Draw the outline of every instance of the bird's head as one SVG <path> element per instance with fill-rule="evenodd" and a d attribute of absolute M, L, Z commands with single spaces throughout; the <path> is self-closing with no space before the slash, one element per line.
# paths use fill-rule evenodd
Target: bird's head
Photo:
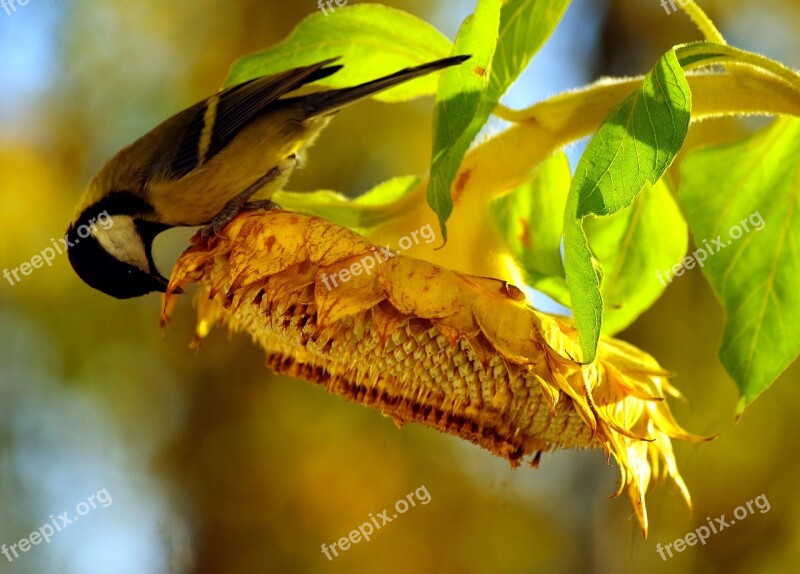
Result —
<path fill-rule="evenodd" d="M 164 292 L 169 281 L 157 271 L 152 255 L 152 244 L 156 235 L 168 227 L 142 219 L 130 214 L 109 214 L 109 209 L 101 210 L 102 204 L 83 211 L 68 228 L 66 237 L 68 257 L 73 268 L 80 278 L 90 286 L 116 298 L 123 299 L 140 296 L 154 291 Z"/>

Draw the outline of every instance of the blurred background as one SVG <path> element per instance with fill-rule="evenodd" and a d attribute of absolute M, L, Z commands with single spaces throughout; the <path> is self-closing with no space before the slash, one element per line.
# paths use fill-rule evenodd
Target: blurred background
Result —
<path fill-rule="evenodd" d="M 643 541 L 626 497 L 607 499 L 616 489 L 618 470 L 599 452 L 557 452 L 544 455 L 540 469 L 517 469 L 470 444 L 414 425 L 398 430 L 392 421 L 304 382 L 273 376 L 263 365 L 263 354 L 244 337 L 215 332 L 196 353 L 188 349 L 195 321 L 191 305 L 183 301 L 172 324 L 162 333 L 159 327 L 160 298 L 155 295 L 128 301 L 116 301 L 81 284 L 63 256 L 14 285 L 0 284 L 0 544 L 11 545 L 105 489 L 113 503 L 93 509 L 72 525 L 11 561 L 0 554 L 0 572 L 91 574 L 314 572 L 625 573 L 629 572 L 768 573 L 793 571 L 800 557 L 799 432 L 800 370 L 796 364 L 735 423 L 736 388 L 716 359 L 723 323 L 722 312 L 697 269 L 671 284 L 663 298 L 621 337 L 647 350 L 678 375 L 675 381 L 688 400 L 672 404 L 678 420 L 694 433 L 721 436 L 708 444 L 676 444 L 678 462 L 695 501 L 691 514 L 672 485 L 664 484 L 649 495 L 650 538 Z M 0 11 L 0 267 L 14 269 L 63 235 L 80 192 L 107 157 L 164 118 L 217 90 L 235 58 L 281 40 L 300 20 L 318 9 L 312 0 L 189 0 L 124 2 L 102 0 L 17 0 L 16 12 Z M 574 0 L 560 28 L 504 102 L 520 107 L 602 76 L 644 73 L 671 45 L 700 37 L 682 13 L 667 14 L 657 0 Z M 397 105 L 368 102 L 342 112 L 312 150 L 307 167 L 293 178 L 291 189 L 336 189 L 354 195 L 391 176 L 426 172 L 429 159 L 432 99 Z M 800 68 L 800 0 L 722 0 L 701 2 L 730 42 Z M 666 544 L 763 493 L 771 510 L 753 516 L 665 562 L 655 544 Z M 432 498 L 330 562 L 320 550 L 423 485 Z M 475 0 L 398 0 L 383 2 L 428 20 L 452 38 Z M 701 123 L 690 131 L 689 146 L 736 140 L 766 122 L 732 119 Z M 156 243 L 158 266 L 167 273 L 191 231 L 165 233 Z M 574 161 L 583 147 L 569 149 Z"/>

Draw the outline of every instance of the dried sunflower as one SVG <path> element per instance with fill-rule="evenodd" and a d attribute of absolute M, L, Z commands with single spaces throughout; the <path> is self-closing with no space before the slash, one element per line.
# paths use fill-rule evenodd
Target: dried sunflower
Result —
<path fill-rule="evenodd" d="M 463 274 L 423 260 L 385 252 L 373 269 L 356 273 L 360 262 L 379 253 L 374 245 L 351 230 L 316 217 L 277 211 L 242 213 L 206 245 L 197 235 L 175 266 L 165 300 L 162 321 L 166 323 L 176 300 L 175 291 L 191 283 L 199 284 L 197 340 L 204 338 L 214 324 L 225 324 L 233 332 L 246 332 L 266 351 L 268 364 L 276 371 L 323 385 L 328 391 L 379 410 L 401 424 L 412 421 L 464 438 L 510 461 L 515 467 L 527 456 L 535 465 L 541 452 L 558 448 L 598 448 L 617 459 L 621 472 L 620 494 L 626 485 L 644 536 L 647 532 L 645 493 L 651 481 L 670 475 L 689 504 L 689 494 L 676 466 L 670 439 L 703 440 L 684 431 L 672 417 L 664 396 L 679 394 L 667 381 L 668 375 L 651 356 L 617 339 L 602 338 L 597 360 L 587 365 L 573 359 L 580 350 L 576 331 L 568 319 L 541 313 L 528 305 L 521 290 L 505 281 Z M 333 285 L 323 279 L 342 275 L 341 270 L 349 270 L 349 280 Z"/>

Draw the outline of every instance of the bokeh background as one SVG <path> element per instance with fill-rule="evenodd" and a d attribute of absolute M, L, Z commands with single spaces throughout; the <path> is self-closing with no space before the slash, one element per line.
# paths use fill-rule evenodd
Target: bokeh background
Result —
<path fill-rule="evenodd" d="M 119 302 L 84 286 L 62 257 L 13 286 L 0 280 L 0 544 L 10 545 L 104 488 L 114 500 L 11 562 L 0 554 L 0 572 L 94 574 L 313 572 L 625 573 L 629 572 L 770 573 L 794 571 L 800 557 L 799 434 L 800 372 L 796 364 L 734 424 L 736 389 L 715 358 L 723 324 L 722 312 L 697 269 L 672 283 L 663 298 L 622 336 L 656 356 L 671 371 L 687 400 L 673 405 L 678 419 L 692 432 L 721 436 L 711 444 L 676 444 L 678 460 L 695 502 L 690 514 L 672 485 L 663 485 L 649 494 L 650 539 L 642 540 L 626 498 L 607 499 L 616 488 L 618 470 L 598 452 L 558 452 L 544 456 L 540 469 L 516 469 L 471 445 L 414 425 L 398 430 L 392 421 L 304 382 L 275 376 L 263 367 L 263 354 L 245 337 L 214 333 L 196 353 L 188 349 L 193 327 L 192 307 L 184 301 L 166 332 L 159 330 L 159 296 Z M 0 268 L 15 268 L 62 236 L 79 193 L 107 157 L 167 116 L 218 89 L 233 59 L 281 40 L 301 19 L 318 9 L 311 0 L 141 0 L 31 0 L 10 16 L 0 9 Z M 683 13 L 667 14 L 657 0 L 574 0 L 559 30 L 504 102 L 520 107 L 602 76 L 642 73 L 671 45 L 699 37 Z M 425 172 L 429 160 L 432 102 L 429 98 L 398 106 L 367 102 L 344 111 L 318 141 L 303 172 L 293 178 L 291 189 L 329 188 L 354 195 L 393 175 Z M 702 3 L 730 41 L 800 68 L 800 0 L 719 0 Z M 320 550 L 423 484 L 432 498 L 330 562 Z M 771 507 L 664 563 L 655 549 L 762 494 Z M 427 19 L 452 38 L 475 0 L 401 0 L 384 2 Z M 735 140 L 766 122 L 730 119 L 694 125 L 688 145 Z M 167 233 L 156 243 L 158 264 L 166 273 L 191 232 L 180 230 Z M 569 149 L 574 160 L 582 147 Z"/>

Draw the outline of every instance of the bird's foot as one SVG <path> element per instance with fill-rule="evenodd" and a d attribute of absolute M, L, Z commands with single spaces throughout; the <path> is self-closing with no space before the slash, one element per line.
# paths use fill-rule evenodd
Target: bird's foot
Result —
<path fill-rule="evenodd" d="M 218 236 L 223 228 L 229 223 L 243 210 L 275 208 L 276 204 L 268 200 L 259 200 L 251 202 L 249 200 L 252 196 L 267 184 L 280 176 L 284 172 L 280 167 L 275 167 L 257 180 L 243 192 L 230 200 L 216 216 L 212 219 L 210 223 L 201 229 L 200 234 L 201 239 L 205 244 L 213 236 Z"/>
<path fill-rule="evenodd" d="M 280 209 L 280 206 L 271 200 L 267 199 L 263 200 L 259 200 L 251 201 L 246 203 L 241 207 L 241 211 L 269 210 Z"/>

